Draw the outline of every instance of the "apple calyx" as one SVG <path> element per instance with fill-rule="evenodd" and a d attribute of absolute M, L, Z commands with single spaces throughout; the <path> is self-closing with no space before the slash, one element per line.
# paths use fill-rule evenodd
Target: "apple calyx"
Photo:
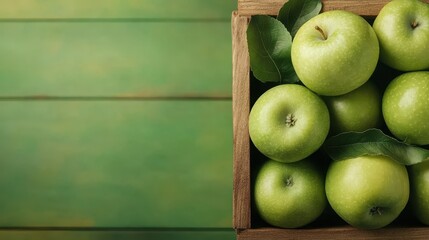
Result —
<path fill-rule="evenodd" d="M 318 32 L 319 31 L 322 36 L 323 41 L 324 40 L 327 40 L 327 37 L 325 33 L 320 27 L 316 25 L 315 28 Z"/>
<path fill-rule="evenodd" d="M 376 206 L 371 208 L 369 213 L 370 213 L 371 216 L 376 215 L 380 215 L 380 217 L 383 213 L 383 208 L 381 207 Z"/>
<path fill-rule="evenodd" d="M 415 19 L 411 24 L 412 29 L 416 29 L 419 25 L 419 24 Z"/>
<path fill-rule="evenodd" d="M 288 114 L 286 117 L 286 121 L 285 122 L 287 127 L 293 127 L 295 124 L 297 120 L 294 115 L 295 114 L 290 114 L 292 113 Z"/>
<path fill-rule="evenodd" d="M 289 187 L 293 186 L 294 182 L 292 177 L 290 176 L 289 176 L 285 178 L 284 181 L 285 185 L 288 187 Z"/>

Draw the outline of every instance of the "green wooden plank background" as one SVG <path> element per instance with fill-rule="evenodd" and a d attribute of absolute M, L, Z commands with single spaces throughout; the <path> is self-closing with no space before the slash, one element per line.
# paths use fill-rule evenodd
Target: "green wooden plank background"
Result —
<path fill-rule="evenodd" d="M 96 0 L 92 1 L 80 0 L 0 0 L 0 144 L 0 239 L 233 239 L 232 220 L 232 158 L 230 13 L 236 6 L 236 0 Z"/>
<path fill-rule="evenodd" d="M 142 18 L 156 18 L 169 19 L 186 18 L 207 19 L 218 18 L 229 19 L 231 11 L 236 8 L 236 0 L 90 0 L 64 0 L 60 1 L 56 0 L 0 0 L 0 18 L 16 18 L 20 19 L 47 18 Z"/>
<path fill-rule="evenodd" d="M 207 229 L 199 230 L 195 229 L 177 230 L 172 229 L 165 230 L 159 229 L 157 230 L 136 230 L 132 231 L 128 230 L 124 230 L 120 231 L 116 230 L 79 231 L 73 230 L 74 231 L 54 230 L 32 230 L 18 231 L 14 230 L 0 231 L 0 239 L 15 240 L 31 239 L 32 240 L 112 240 L 132 239 L 169 240 L 220 240 L 235 239 L 233 231 L 227 230 L 213 230 Z"/>
<path fill-rule="evenodd" d="M 232 143 L 229 124 L 231 117 L 228 101 L 97 101 L 91 102 L 67 101 L 2 102 L 0 114 L 0 148 L 1 156 L 0 179 L 0 226 L 17 227 L 226 227 L 231 224 L 230 216 L 231 188 L 232 173 L 230 160 Z"/>
<path fill-rule="evenodd" d="M 0 96 L 120 96 L 212 96 L 231 97 L 231 51 L 230 24 L 226 22 L 102 22 L 23 22 L 0 23 Z"/>

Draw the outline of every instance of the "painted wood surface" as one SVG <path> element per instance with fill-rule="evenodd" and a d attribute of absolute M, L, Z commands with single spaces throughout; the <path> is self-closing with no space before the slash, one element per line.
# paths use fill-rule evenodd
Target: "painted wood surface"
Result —
<path fill-rule="evenodd" d="M 231 185 L 232 173 L 230 157 L 232 153 L 230 101 L 46 101 L 2 101 L 0 105 L 0 193 L 0 226 L 5 227 L 202 227 L 229 227 L 231 223 Z"/>
<path fill-rule="evenodd" d="M 232 227 L 232 175 L 231 44 L 230 13 L 236 6 L 236 1 L 166 0 L 18 0 L 12 1 L 0 0 L 0 128 L 0 239 L 223 239 L 235 239 Z"/>
<path fill-rule="evenodd" d="M 144 18 L 167 19 L 212 19 L 216 18 L 229 19 L 231 11 L 236 8 L 237 2 L 233 0 L 135 0 L 60 0 L 16 0 L 12 1 L 8 0 L 0 0 L 0 19 L 14 18 L 21 19 L 60 18 Z"/>
<path fill-rule="evenodd" d="M 29 240 L 27 239 L 36 240 L 116 240 L 131 240 L 140 239 L 147 240 L 145 239 L 154 240 L 222 240 L 235 239 L 235 234 L 233 231 L 226 229 L 199 229 L 157 229 L 123 230 L 118 229 L 112 230 L 105 230 L 101 229 L 95 230 L 18 230 L 6 230 L 0 231 L 0 239 L 5 240 Z"/>
<path fill-rule="evenodd" d="M 231 97 L 231 49 L 230 22 L 132 22 L 0 22 L 0 97 L 31 96 L 92 96 L 146 97 L 151 96 L 198 96 Z"/>

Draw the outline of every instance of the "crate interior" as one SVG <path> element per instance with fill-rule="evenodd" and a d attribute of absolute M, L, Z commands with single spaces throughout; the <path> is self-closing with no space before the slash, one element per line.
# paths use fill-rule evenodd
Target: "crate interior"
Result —
<path fill-rule="evenodd" d="M 251 184 L 251 228 L 267 228 L 272 226 L 263 221 L 259 216 L 255 207 L 253 204 L 253 192 L 254 180 L 259 168 L 266 159 L 266 157 L 258 151 L 250 140 L 250 154 Z M 312 223 L 302 228 L 306 229 L 341 227 L 350 228 L 350 226 L 338 216 L 328 204 L 327 207 L 322 215 Z M 381 92 L 383 92 L 390 80 L 401 74 L 399 71 L 392 69 L 381 63 L 379 63 L 373 75 L 370 80 L 375 82 Z M 277 85 L 273 83 L 263 83 L 256 79 L 250 70 L 250 106 L 252 107 L 259 96 L 267 90 Z M 412 216 L 408 206 L 407 206 L 398 218 L 391 223 L 387 228 L 398 227 L 425 227 Z M 330 160 L 323 150 L 319 150 L 313 156 L 320 161 L 321 166 L 326 170 L 329 164 Z M 386 126 L 382 126 L 381 129 L 387 133 L 389 132 Z M 372 19 L 367 19 L 371 23 Z"/>

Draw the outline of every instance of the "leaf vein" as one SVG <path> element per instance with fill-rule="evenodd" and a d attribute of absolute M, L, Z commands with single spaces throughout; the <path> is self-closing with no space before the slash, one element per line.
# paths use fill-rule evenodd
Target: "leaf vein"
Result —
<path fill-rule="evenodd" d="M 281 74 L 280 70 L 277 65 L 273 58 L 272 57 L 269 53 L 268 49 L 266 48 L 264 39 L 263 39 L 261 30 L 260 29 L 259 22 L 257 22 L 257 28 L 261 41 L 263 47 L 265 51 L 266 53 L 267 51 L 267 55 L 275 67 L 277 71 L 279 77 L 279 81 L 281 81 L 282 77 L 281 79 Z"/>

